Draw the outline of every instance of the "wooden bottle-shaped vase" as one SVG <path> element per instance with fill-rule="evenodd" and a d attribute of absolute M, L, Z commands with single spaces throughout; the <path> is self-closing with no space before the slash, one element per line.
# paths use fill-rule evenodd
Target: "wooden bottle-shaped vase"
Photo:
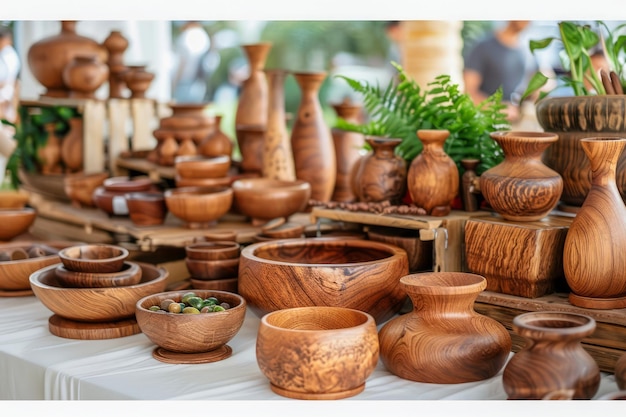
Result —
<path fill-rule="evenodd" d="M 61 159 L 61 143 L 55 132 L 56 127 L 56 123 L 47 123 L 43 126 L 47 134 L 46 144 L 37 149 L 37 155 L 40 166 L 41 173 L 46 174 L 59 173 L 62 171 L 60 163 Z"/>
<path fill-rule="evenodd" d="M 513 330 L 520 336 L 527 340 L 526 346 L 512 357 L 503 371 L 502 382 L 509 399 L 542 399 L 553 391 L 574 389 L 573 399 L 591 399 L 600 387 L 600 372 L 597 363 L 581 345 L 581 340 L 594 332 L 596 325 L 594 318 L 583 315 L 565 312 L 536 311 L 518 315 L 513 320 Z"/>
<path fill-rule="evenodd" d="M 297 179 L 309 182 L 311 186 L 311 199 L 323 202 L 330 201 L 334 189 L 336 177 L 336 161 L 331 132 L 324 119 L 322 110 L 318 95 L 321 86 L 326 77 L 326 72 L 316 72 L 304 73 L 293 73 L 301 91 L 301 98 L 291 135 L 291 142 Z"/>
<path fill-rule="evenodd" d="M 239 164 L 239 170 L 243 173 L 257 174 L 261 175 L 263 168 L 263 150 L 266 130 L 265 125 L 237 125 L 236 130 L 238 145 L 241 156 L 241 160 Z"/>
<path fill-rule="evenodd" d="M 491 137 L 501 146 L 504 154 L 504 160 L 499 164 L 485 171 L 480 177 L 480 189 L 485 199 L 493 209 L 505 219 L 516 221 L 535 221 L 546 217 L 554 208 L 560 199 L 563 188 L 563 181 L 560 175 L 542 162 L 541 157 L 545 149 L 558 140 L 558 135 L 553 133 L 535 132 L 515 132 L 501 131 L 492 133 Z"/>
<path fill-rule="evenodd" d="M 399 280 L 413 303 L 413 311 L 391 320 L 381 328 L 379 334 L 381 359 L 389 371 L 402 378 L 425 383 L 450 384 L 483 380 L 494 376 L 502 369 L 509 355 L 512 344 L 510 336 L 505 327 L 492 318 L 478 314 L 473 307 L 478 294 L 486 288 L 486 279 L 479 275 L 460 272 L 430 272 L 406 275 Z"/>
<path fill-rule="evenodd" d="M 283 70 L 265 70 L 269 92 L 267 123 L 263 149 L 263 165 L 262 176 L 270 178 L 291 181 L 296 179 L 293 156 L 290 139 L 286 124 L 285 99 L 284 84 L 287 72 Z"/>
<path fill-rule="evenodd" d="M 461 159 L 461 166 L 463 167 L 464 171 L 461 177 L 461 187 L 460 191 L 463 210 L 469 212 L 474 212 L 479 209 L 479 205 L 477 189 L 479 186 L 479 177 L 477 174 L 476 170 L 480 162 L 480 160 L 472 158 Z"/>
<path fill-rule="evenodd" d="M 452 202 L 459 192 L 459 174 L 457 166 L 444 150 L 444 144 L 450 133 L 446 130 L 417 130 L 417 136 L 423 144 L 422 152 L 414 158 L 409 167 L 407 181 L 407 185 L 410 196 L 415 205 L 424 209 L 430 216 L 446 216 L 451 210 Z"/>
<path fill-rule="evenodd" d="M 83 121 L 81 117 L 74 117 L 69 120 L 70 129 L 67 134 L 63 139 L 61 146 L 61 158 L 67 172 L 72 173 L 81 171 L 83 168 Z"/>
<path fill-rule="evenodd" d="M 407 170 L 406 161 L 401 157 L 395 154 L 396 147 L 401 143 L 402 139 L 369 136 L 364 139 L 372 147 L 372 152 L 363 157 L 358 163 L 358 170 L 356 174 L 356 194 L 359 201 L 366 202 L 378 202 L 389 201 L 393 204 L 399 204 L 406 192 L 407 176 Z"/>
<path fill-rule="evenodd" d="M 197 148 L 198 153 L 204 156 L 211 157 L 215 157 L 224 155 L 232 157 L 233 143 L 229 137 L 221 130 L 221 125 L 222 115 L 216 115 L 213 129 L 205 139 L 201 141 Z"/>
<path fill-rule="evenodd" d="M 129 45 L 128 41 L 119 30 L 113 30 L 105 40 L 104 39 L 103 46 L 108 50 L 108 59 L 107 64 L 109 68 L 109 98 L 124 98 L 125 82 L 121 74 L 126 69 L 124 64 L 123 55 Z"/>
<path fill-rule="evenodd" d="M 336 157 L 337 173 L 335 186 L 332 197 L 333 201 L 349 202 L 356 200 L 356 196 L 353 192 L 351 182 L 352 172 L 356 163 L 362 156 L 361 152 L 365 143 L 365 139 L 363 134 L 336 128 L 331 130 Z M 362 106 L 347 99 L 332 106 L 338 116 L 348 122 L 355 124 L 360 123 L 360 115 Z"/>
<path fill-rule="evenodd" d="M 577 213 L 569 228 L 564 245 L 563 262 L 565 277 L 570 288 L 569 301 L 574 305 L 585 308 L 605 309 L 626 308 L 626 258 L 623 254 L 626 250 L 626 209 L 616 184 L 616 168 L 618 160 L 626 144 L 626 139 L 599 137 L 582 139 L 580 143 L 590 162 L 591 176 L 591 188 L 583 204 Z"/>

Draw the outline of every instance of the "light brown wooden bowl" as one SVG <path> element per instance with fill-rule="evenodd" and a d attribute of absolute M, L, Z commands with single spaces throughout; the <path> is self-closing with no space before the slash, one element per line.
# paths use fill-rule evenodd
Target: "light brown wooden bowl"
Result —
<path fill-rule="evenodd" d="M 142 270 L 136 262 L 125 262 L 122 268 L 119 272 L 103 273 L 93 273 L 72 271 L 67 269 L 61 263 L 56 270 L 56 276 L 57 280 L 62 286 L 70 288 L 91 288 L 118 287 L 138 284 L 141 280 Z"/>
<path fill-rule="evenodd" d="M 10 261 L 6 261 L 0 262 L 0 290 L 7 291 L 17 291 L 30 290 L 30 285 L 29 278 L 32 273 L 40 269 L 50 265 L 59 263 L 58 250 L 66 247 L 75 246 L 77 242 L 52 241 L 48 242 L 43 242 L 44 256 L 40 256 L 32 258 Z M 0 251 L 10 251 L 16 249 L 23 249 L 28 253 L 34 246 L 38 246 L 40 242 L 16 242 L 14 243 L 6 243 L 0 244 Z M 46 249 L 53 248 L 56 252 Z"/>
<path fill-rule="evenodd" d="M 107 322 L 130 318 L 135 314 L 136 302 L 146 296 L 164 291 L 169 273 L 166 269 L 145 263 L 138 263 L 142 271 L 142 278 L 139 284 L 129 286 L 101 288 L 66 288 L 61 286 L 56 277 L 56 269 L 59 264 L 50 265 L 34 272 L 29 279 L 31 287 L 36 297 L 51 311 L 62 318 L 82 322 Z"/>
<path fill-rule="evenodd" d="M 201 242 L 192 244 L 185 247 L 187 258 L 194 260 L 215 260 L 239 258 L 241 246 L 237 243 L 233 241 L 214 241 L 212 242 Z"/>
<path fill-rule="evenodd" d="M 184 178 L 177 174 L 175 177 L 176 186 L 180 188 L 185 187 L 210 187 L 225 186 L 230 187 L 233 181 L 232 178 L 227 176 L 218 178 Z"/>
<path fill-rule="evenodd" d="M 106 273 L 119 272 L 122 268 L 130 252 L 121 246 L 95 243 L 96 244 L 85 244 L 64 248 L 58 254 L 61 261 L 67 270 L 89 273 Z"/>
<path fill-rule="evenodd" d="M 234 194 L 234 200 L 233 205 L 236 210 L 246 216 L 252 218 L 254 224 L 262 224 L 275 218 L 288 217 L 297 212 L 301 212 L 307 207 L 311 193 L 311 187 L 308 182 L 300 180 L 288 181 L 261 177 L 240 179 L 232 183 L 232 187 Z"/>
<path fill-rule="evenodd" d="M 363 391 L 367 379 L 375 369 L 379 356 L 379 345 L 376 324 L 372 316 L 361 311 L 338 307 L 302 307 L 275 311 L 262 317 L 258 332 L 256 344 L 256 360 L 261 371 L 269 380 L 272 391 L 286 397 L 300 399 L 334 400 L 353 396 Z"/>
<path fill-rule="evenodd" d="M 29 200 L 30 193 L 24 190 L 0 190 L 0 209 L 20 209 L 24 207 Z"/>
<path fill-rule="evenodd" d="M 127 205 L 129 217 L 133 223 L 138 226 L 151 226 L 160 225 L 164 223 L 167 213 L 167 209 L 163 192 L 155 191 L 145 191 L 143 192 L 138 192 L 126 193 L 124 196 Z"/>
<path fill-rule="evenodd" d="M 199 155 L 193 155 L 191 156 L 177 156 L 175 159 L 175 170 L 178 175 L 183 178 L 194 178 L 198 179 L 211 178 L 221 178 L 226 177 L 231 165 L 231 158 L 225 155 L 214 157 L 210 157 Z"/>
<path fill-rule="evenodd" d="M 204 299 L 212 296 L 217 298 L 220 302 L 226 302 L 230 304 L 231 308 L 221 312 L 190 314 L 171 313 L 150 311 L 149 308 L 154 305 L 160 305 L 161 301 L 168 299 L 179 301 L 188 290 L 181 290 L 149 295 L 137 301 L 135 315 L 141 331 L 155 344 L 169 351 L 181 353 L 195 353 L 208 352 L 220 348 L 233 338 L 239 331 L 244 321 L 246 309 L 246 302 L 244 298 L 236 294 L 222 291 L 208 290 L 191 290 Z"/>
<path fill-rule="evenodd" d="M 172 214 L 182 220 L 191 228 L 201 228 L 208 227 L 211 223 L 216 221 L 230 210 L 233 199 L 233 192 L 231 188 L 225 187 L 183 187 L 170 189 L 165 192 L 166 205 Z"/>
<path fill-rule="evenodd" d="M 186 266 L 192 278 L 203 280 L 220 279 L 237 277 L 239 266 L 239 257 L 234 258 L 211 260 L 205 260 L 191 259 L 187 257 L 185 261 Z"/>
<path fill-rule="evenodd" d="M 93 198 L 93 195 L 96 188 L 100 187 L 109 176 L 108 172 L 87 173 L 82 173 L 67 175 L 64 179 L 64 190 L 67 196 L 72 200 L 73 204 L 79 206 L 94 207 L 95 205 Z"/>
<path fill-rule="evenodd" d="M 338 237 L 334 238 L 309 238 L 289 239 L 255 243 L 244 248 L 241 253 L 239 272 L 239 293 L 246 298 L 251 309 L 258 315 L 281 309 L 308 306 L 326 306 L 354 308 L 371 314 L 378 323 L 382 323 L 399 311 L 406 298 L 406 293 L 400 285 L 400 278 L 408 273 L 408 262 L 406 252 L 398 247 L 382 243 L 359 239 Z"/>
<path fill-rule="evenodd" d="M 38 212 L 33 208 L 27 207 L 23 207 L 19 209 L 0 209 L 0 241 L 9 241 L 18 236 L 28 231 L 28 230 L 35 220 Z"/>
<path fill-rule="evenodd" d="M 190 281 L 192 288 L 196 289 L 225 291 L 234 293 L 238 293 L 238 278 L 234 277 L 236 278 L 231 278 L 211 280 L 206 280 L 190 279 Z"/>

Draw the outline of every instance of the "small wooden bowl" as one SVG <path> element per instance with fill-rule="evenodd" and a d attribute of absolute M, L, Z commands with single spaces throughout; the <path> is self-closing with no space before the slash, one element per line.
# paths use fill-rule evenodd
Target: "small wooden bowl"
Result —
<path fill-rule="evenodd" d="M 35 220 L 38 212 L 33 208 L 27 207 L 23 207 L 19 209 L 0 209 L 0 241 L 9 241 L 18 236 L 28 231 L 28 230 Z"/>
<path fill-rule="evenodd" d="M 185 264 L 192 278 L 208 280 L 230 278 L 237 277 L 239 266 L 239 257 L 234 258 L 213 260 L 201 260 L 185 258 Z"/>
<path fill-rule="evenodd" d="M 124 193 L 143 191 L 149 191 L 153 186 L 153 181 L 149 177 L 143 176 L 134 177 L 124 176 L 119 176 L 115 177 L 111 177 L 103 181 L 103 185 L 104 189 L 111 192 Z"/>
<path fill-rule="evenodd" d="M 61 263 L 56 270 L 56 277 L 59 283 L 64 287 L 77 288 L 91 288 L 118 287 L 138 284 L 141 280 L 142 270 L 137 263 L 131 262 L 125 262 L 122 268 L 119 272 L 105 273 L 91 273 L 72 271 L 67 269 Z"/>
<path fill-rule="evenodd" d="M 301 238 L 304 234 L 305 226 L 297 223 L 286 222 L 280 226 L 268 229 L 262 227 L 262 236 L 273 239 Z"/>
<path fill-rule="evenodd" d="M 178 175 L 183 178 L 205 179 L 206 178 L 221 178 L 226 177 L 231 165 L 231 158 L 225 155 L 214 157 L 210 157 L 199 155 L 195 155 L 191 156 L 177 156 L 175 159 L 175 170 Z"/>
<path fill-rule="evenodd" d="M 185 247 L 187 258 L 194 260 L 214 260 L 238 258 L 240 254 L 240 245 L 233 241 L 214 241 L 212 242 L 202 242 L 189 245 Z"/>
<path fill-rule="evenodd" d="M 298 399 L 332 400 L 350 397 L 358 394 L 364 390 L 365 382 L 375 369 L 379 358 L 379 345 L 376 324 L 372 316 L 361 311 L 338 307 L 302 307 L 275 311 L 262 317 L 256 341 L 256 360 L 261 371 L 269 380 L 272 391 L 282 396 Z"/>
<path fill-rule="evenodd" d="M 124 198 L 125 193 L 110 191 L 107 190 L 102 186 L 95 188 L 92 196 L 94 205 L 106 213 L 111 216 L 128 216 L 128 206 L 125 197 Z"/>
<path fill-rule="evenodd" d="M 228 241 L 237 242 L 237 233 L 235 230 L 223 229 L 215 229 L 210 231 L 205 232 L 203 237 L 204 241 L 210 242 L 219 241 Z"/>
<path fill-rule="evenodd" d="M 201 298 L 215 297 L 221 302 L 226 302 L 230 304 L 231 308 L 221 312 L 193 314 L 183 314 L 159 312 L 148 310 L 152 305 L 160 305 L 163 300 L 170 299 L 179 302 L 188 290 L 167 292 L 149 295 L 137 301 L 135 315 L 141 331 L 154 343 L 162 348 L 172 352 L 185 353 L 199 353 L 213 351 L 223 346 L 237 334 L 243 324 L 246 310 L 246 302 L 244 298 L 236 294 L 227 292 L 211 290 L 193 290 Z"/>
<path fill-rule="evenodd" d="M 20 209 L 24 207 L 28 203 L 30 194 L 26 191 L 22 190 L 0 190 L 0 209 Z"/>
<path fill-rule="evenodd" d="M 139 284 L 129 286 L 100 288 L 64 288 L 58 281 L 56 275 L 57 264 L 50 265 L 31 274 L 29 281 L 35 295 L 47 308 L 57 315 L 65 319 L 83 322 L 109 322 L 134 317 L 136 301 L 149 295 L 164 291 L 169 273 L 166 269 L 145 263 L 138 263 L 142 271 L 142 277 Z"/>
<path fill-rule="evenodd" d="M 233 189 L 226 187 L 184 187 L 182 188 L 176 188 L 165 191 L 165 197 L 167 208 L 173 215 L 186 222 L 187 226 L 191 228 L 199 228 L 208 227 L 211 223 L 216 221 L 230 210 L 233 199 Z"/>
<path fill-rule="evenodd" d="M 63 264 L 68 270 L 88 273 L 111 273 L 121 271 L 129 254 L 128 250 L 120 246 L 105 244 L 83 244 L 62 249 L 58 254 Z"/>
<path fill-rule="evenodd" d="M 128 213 L 131 220 L 136 226 L 153 226 L 163 224 L 167 214 L 167 207 L 165 203 L 165 198 L 163 192 L 151 191 L 127 193 L 124 196 L 128 209 Z"/>
<path fill-rule="evenodd" d="M 238 293 L 238 278 L 234 277 L 236 278 L 231 278 L 211 280 L 203 280 L 195 279 L 191 278 L 190 281 L 192 288 L 196 289 L 225 291 L 234 293 Z"/>
<path fill-rule="evenodd" d="M 93 198 L 93 195 L 96 188 L 100 187 L 109 176 L 108 172 L 89 173 L 88 174 L 82 173 L 67 175 L 64 179 L 64 190 L 66 194 L 72 201 L 74 205 L 79 206 L 94 207 L 95 205 Z"/>

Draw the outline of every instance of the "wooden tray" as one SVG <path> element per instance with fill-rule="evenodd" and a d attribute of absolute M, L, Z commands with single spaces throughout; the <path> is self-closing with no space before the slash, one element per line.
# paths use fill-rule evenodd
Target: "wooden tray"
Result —
<path fill-rule="evenodd" d="M 221 347 L 209 352 L 187 354 L 174 352 L 158 347 L 152 352 L 152 356 L 161 362 L 173 364 L 195 364 L 208 363 L 220 361 L 229 357 L 232 355 L 232 348 L 226 344 Z"/>

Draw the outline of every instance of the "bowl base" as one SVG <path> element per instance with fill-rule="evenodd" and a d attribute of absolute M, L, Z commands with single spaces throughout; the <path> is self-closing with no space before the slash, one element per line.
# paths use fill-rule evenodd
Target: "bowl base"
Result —
<path fill-rule="evenodd" d="M 216 349 L 208 352 L 192 353 L 185 353 L 173 352 L 160 347 L 158 347 L 152 352 L 152 356 L 161 362 L 173 364 L 196 364 L 216 362 L 227 358 L 232 355 L 232 348 L 226 344 Z"/>
<path fill-rule="evenodd" d="M 59 337 L 72 339 L 89 340 L 100 340 L 124 337 L 140 333 L 142 333 L 135 319 L 129 319 L 110 322 L 95 322 L 93 323 L 76 321 L 63 318 L 55 314 L 49 318 L 49 329 L 51 333 Z"/>
<path fill-rule="evenodd" d="M 568 298 L 569 302 L 573 305 L 579 307 L 591 309 L 617 309 L 626 308 L 626 296 L 611 298 L 595 298 L 578 295 L 572 292 L 571 291 Z"/>
<path fill-rule="evenodd" d="M 33 291 L 30 289 L 25 289 L 23 290 L 0 290 L 0 297 L 21 297 L 34 295 Z"/>
<path fill-rule="evenodd" d="M 334 400 L 346 398 L 354 396 L 362 392 L 365 387 L 365 382 L 355 388 L 339 392 L 325 393 L 308 393 L 304 392 L 287 390 L 270 383 L 271 390 L 277 394 L 288 398 L 308 400 Z"/>

